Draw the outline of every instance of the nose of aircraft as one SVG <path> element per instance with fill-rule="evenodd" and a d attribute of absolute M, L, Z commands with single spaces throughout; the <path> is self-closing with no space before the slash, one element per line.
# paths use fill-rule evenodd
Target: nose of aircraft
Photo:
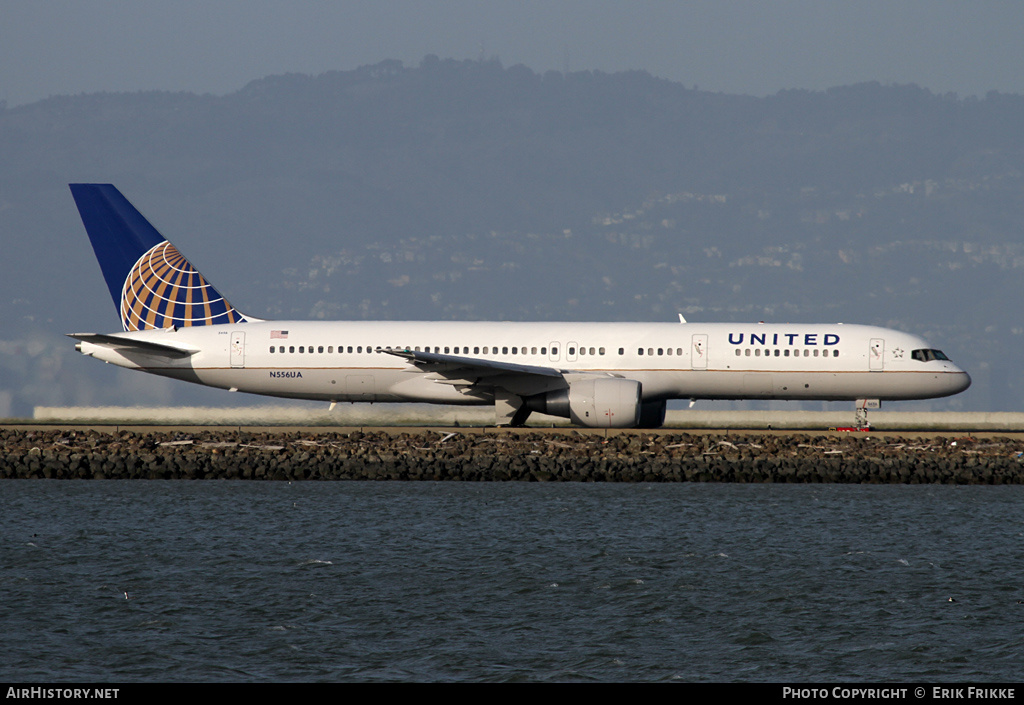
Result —
<path fill-rule="evenodd" d="M 957 394 L 967 389 L 971 384 L 971 379 L 968 373 L 958 368 L 956 371 L 949 375 L 950 379 L 950 394 Z"/>

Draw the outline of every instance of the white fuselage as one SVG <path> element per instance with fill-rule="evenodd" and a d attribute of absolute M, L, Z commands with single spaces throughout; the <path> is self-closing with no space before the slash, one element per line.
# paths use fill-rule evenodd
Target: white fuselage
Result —
<path fill-rule="evenodd" d="M 556 370 L 569 377 L 578 372 L 639 380 L 644 402 L 671 399 L 901 400 L 940 397 L 958 393 L 971 384 L 968 375 L 949 360 L 912 358 L 912 352 L 931 349 L 923 339 L 899 331 L 871 326 L 834 324 L 420 322 L 343 322 L 271 321 L 162 330 L 149 330 L 115 335 L 198 350 L 189 357 L 173 359 L 83 342 L 80 351 L 109 363 L 215 387 L 271 396 L 329 401 L 423 402 L 445 404 L 493 404 L 493 387 L 457 383 L 426 372 L 404 359 L 379 350 L 387 349 L 419 351 Z M 564 385 L 559 378 L 529 377 L 528 394 L 540 394 Z"/>

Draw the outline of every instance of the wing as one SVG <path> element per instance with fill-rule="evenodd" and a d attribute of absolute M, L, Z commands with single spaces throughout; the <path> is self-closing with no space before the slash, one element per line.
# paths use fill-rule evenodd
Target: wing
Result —
<path fill-rule="evenodd" d="M 483 388 L 498 389 L 523 397 L 568 387 L 565 371 L 549 367 L 520 364 L 484 359 L 437 353 L 382 348 L 380 351 L 406 359 L 438 383 L 450 384 L 470 390 Z"/>
<path fill-rule="evenodd" d="M 91 344 L 116 350 L 120 352 L 135 352 L 171 358 L 184 358 L 195 354 L 199 349 L 176 344 L 159 343 L 150 341 L 105 334 L 84 333 L 66 334 L 75 339 Z"/>

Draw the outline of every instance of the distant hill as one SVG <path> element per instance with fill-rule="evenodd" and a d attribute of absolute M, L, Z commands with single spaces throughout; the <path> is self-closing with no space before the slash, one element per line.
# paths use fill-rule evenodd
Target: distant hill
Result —
<path fill-rule="evenodd" d="M 59 334 L 115 327 L 113 309 L 65 184 L 71 181 L 113 181 L 239 308 L 261 317 L 672 320 L 680 310 L 696 320 L 843 320 L 896 326 L 926 335 L 970 370 L 977 383 L 963 396 L 927 407 L 1018 411 L 1024 391 L 1020 280 L 1024 258 L 1024 97 L 990 92 L 983 100 L 937 95 L 916 86 L 854 85 L 821 92 L 787 91 L 765 98 L 708 93 L 636 72 L 535 73 L 526 67 L 428 57 L 416 68 L 389 61 L 347 72 L 267 77 L 224 97 L 152 92 L 55 97 L 0 113 L 0 412 L 21 413 L 37 404 L 195 401 L 189 387 L 127 378 L 87 364 Z"/>

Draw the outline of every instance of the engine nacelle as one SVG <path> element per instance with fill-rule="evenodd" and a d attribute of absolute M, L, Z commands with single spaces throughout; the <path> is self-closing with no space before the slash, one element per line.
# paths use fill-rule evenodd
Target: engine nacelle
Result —
<path fill-rule="evenodd" d="M 640 423 L 642 405 L 641 400 L 642 384 L 635 380 L 616 378 L 596 378 L 576 381 L 567 389 L 536 396 L 526 400 L 527 407 L 534 411 L 570 419 L 575 424 L 588 427 L 611 428 L 634 428 Z"/>

